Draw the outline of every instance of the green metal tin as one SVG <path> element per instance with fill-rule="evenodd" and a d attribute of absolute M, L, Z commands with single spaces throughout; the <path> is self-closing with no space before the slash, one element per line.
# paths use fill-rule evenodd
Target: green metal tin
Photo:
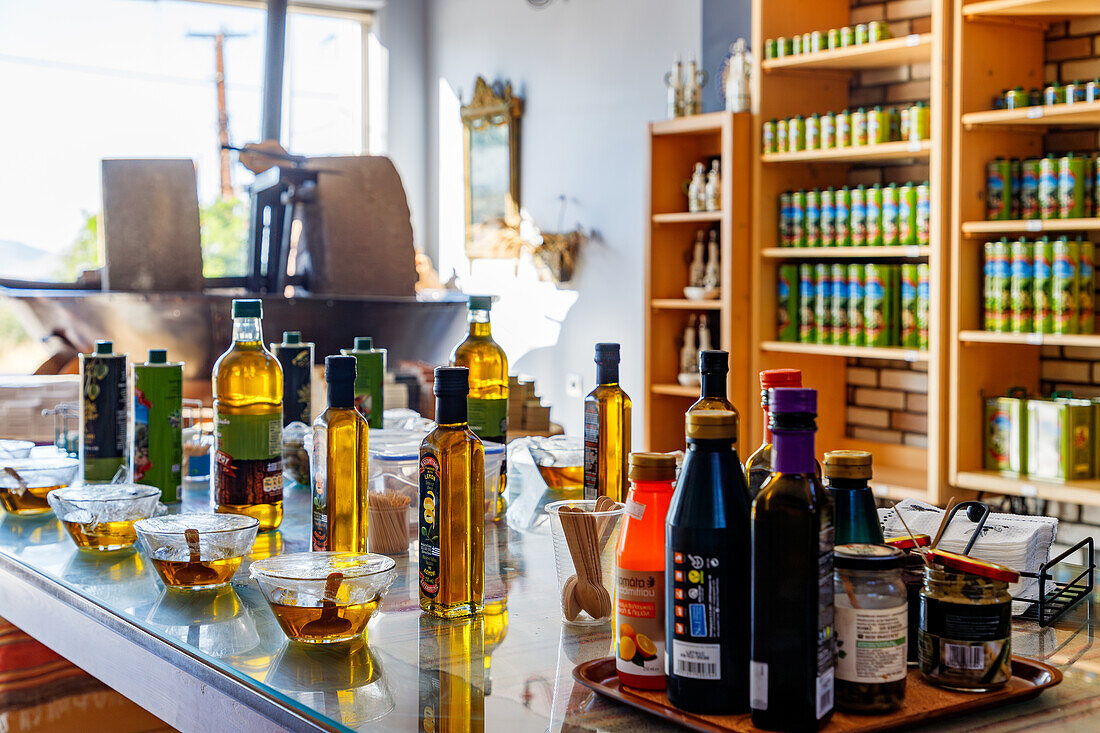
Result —
<path fill-rule="evenodd" d="M 1053 334 L 1076 334 L 1078 326 L 1078 309 L 1080 278 L 1079 274 L 1080 250 L 1077 242 L 1071 242 L 1065 237 L 1061 237 L 1053 245 L 1052 296 Z"/>
<path fill-rule="evenodd" d="M 1033 296 L 1034 332 L 1046 334 L 1054 334 L 1053 317 L 1053 281 L 1054 245 L 1044 236 L 1034 244 L 1033 270 L 1034 282 Z"/>
<path fill-rule="evenodd" d="M 1041 172 L 1041 160 L 1037 158 L 1028 158 L 1021 161 L 1020 190 L 1020 218 L 1030 220 L 1040 218 L 1039 184 Z"/>
<path fill-rule="evenodd" d="M 816 150 L 820 149 L 820 116 L 815 113 L 808 117 L 805 122 L 806 150 Z"/>
<path fill-rule="evenodd" d="M 342 349 L 341 354 L 354 356 L 356 360 L 356 376 L 353 388 L 355 397 L 355 407 L 366 420 L 371 428 L 383 428 L 384 394 L 384 377 L 386 369 L 386 349 L 374 349 L 371 337 L 356 337 L 354 347 L 350 349 Z"/>
<path fill-rule="evenodd" d="M 1056 480 L 1077 480 L 1093 477 L 1094 456 L 1093 429 L 1095 419 L 1093 404 L 1087 400 L 1071 399 L 1028 399 L 1027 404 L 1028 421 L 1027 428 L 1027 475 L 1037 478 Z"/>
<path fill-rule="evenodd" d="M 830 276 L 832 281 L 831 320 L 832 329 L 830 342 L 835 345 L 848 345 L 849 338 L 848 312 L 849 308 L 849 287 L 848 266 L 841 264 L 833 264 L 830 268 Z"/>
<path fill-rule="evenodd" d="M 1085 189 L 1086 176 L 1086 161 L 1084 157 L 1070 153 L 1058 159 L 1058 202 L 1060 218 L 1081 218 L 1087 216 Z"/>
<path fill-rule="evenodd" d="M 797 342 L 799 338 L 799 274 L 797 265 L 789 264 L 783 264 L 778 267 L 777 300 L 777 332 L 778 340 L 786 342 Z"/>
<path fill-rule="evenodd" d="M 775 58 L 782 58 L 793 55 L 793 49 L 791 39 L 782 36 L 775 39 L 776 48 L 775 49 Z"/>
<path fill-rule="evenodd" d="M 816 53 L 826 49 L 826 43 L 824 35 L 821 31 L 816 30 L 809 33 L 810 39 L 809 53 Z"/>
<path fill-rule="evenodd" d="M 840 33 L 839 29 L 834 28 L 827 31 L 827 44 L 829 51 L 841 47 L 840 37 Z"/>
<path fill-rule="evenodd" d="M 834 199 L 835 225 L 835 242 L 837 246 L 851 246 L 852 242 L 851 235 L 851 191 L 846 186 L 836 190 Z"/>
<path fill-rule="evenodd" d="M 869 144 L 885 143 L 889 141 L 890 127 L 889 113 L 883 110 L 882 106 L 876 106 L 867 112 L 867 139 Z"/>
<path fill-rule="evenodd" d="M 894 297 L 893 288 L 894 281 L 891 266 L 870 263 L 865 266 L 866 279 L 864 293 L 864 324 L 866 332 L 866 346 L 883 347 L 892 345 L 892 322 L 893 310 L 891 306 Z"/>
<path fill-rule="evenodd" d="M 112 481 L 119 469 L 129 466 L 129 443 L 127 434 L 129 402 L 127 394 L 127 355 L 113 353 L 113 343 L 99 340 L 93 353 L 79 354 L 79 369 L 82 392 L 79 410 L 79 422 L 82 439 L 79 451 L 83 481 L 88 482 Z"/>
<path fill-rule="evenodd" d="M 1028 333 L 1033 331 L 1034 323 L 1033 295 L 1034 291 L 1034 245 L 1021 240 L 1010 243 L 1010 331 L 1017 333 Z"/>
<path fill-rule="evenodd" d="M 1095 329 L 1095 246 L 1091 241 L 1081 240 L 1077 243 L 1079 248 L 1078 287 L 1078 333 L 1085 334 L 1093 334 Z"/>
<path fill-rule="evenodd" d="M 879 246 L 884 243 L 883 224 L 884 211 L 883 198 L 883 191 L 880 185 L 876 183 L 865 191 L 865 222 L 866 244 L 870 246 Z"/>
<path fill-rule="evenodd" d="M 836 191 L 830 187 L 820 192 L 820 218 L 821 246 L 836 246 Z"/>
<path fill-rule="evenodd" d="M 931 121 L 930 114 L 930 109 L 925 102 L 921 101 L 916 103 L 909 108 L 909 114 L 908 141 L 913 142 L 917 142 L 929 139 L 931 135 L 930 128 Z"/>
<path fill-rule="evenodd" d="M 984 456 L 983 465 L 986 470 L 997 471 L 1003 474 L 1018 476 L 1027 474 L 1027 403 L 1026 390 L 1019 387 L 1011 388 L 1007 396 L 986 399 L 985 404 Z"/>
<path fill-rule="evenodd" d="M 778 152 L 776 132 L 776 120 L 771 120 L 764 123 L 762 127 L 762 148 L 764 153 L 769 154 Z"/>
<path fill-rule="evenodd" d="M 899 192 L 896 184 L 892 183 L 882 189 L 882 244 L 887 245 L 900 245 L 899 234 Z"/>
<path fill-rule="evenodd" d="M 1029 95 L 1022 87 L 1018 86 L 1013 89 L 1006 90 L 1004 95 L 1005 109 L 1015 109 L 1030 106 Z"/>
<path fill-rule="evenodd" d="M 1008 220 L 1011 216 L 1011 162 L 1007 159 L 1000 156 L 987 163 L 986 176 L 986 220 Z"/>
<path fill-rule="evenodd" d="M 867 344 L 864 323 L 865 291 L 866 285 L 866 265 L 860 264 L 848 265 L 848 328 L 849 332 L 848 343 L 853 346 L 863 346 Z"/>
<path fill-rule="evenodd" d="M 871 21 L 867 24 L 868 42 L 875 42 L 888 39 L 891 35 L 887 24 L 881 21 Z"/>
<path fill-rule="evenodd" d="M 778 241 L 781 247 L 793 246 L 793 231 L 792 192 L 788 191 L 780 194 L 778 201 Z"/>
<path fill-rule="evenodd" d="M 854 33 L 852 28 L 848 26 L 844 26 L 839 29 L 839 33 L 840 47 L 846 47 L 854 45 Z"/>
<path fill-rule="evenodd" d="M 836 145 L 836 128 L 835 130 L 836 116 L 831 111 L 820 117 L 820 147 L 824 150 L 833 149 Z"/>
<path fill-rule="evenodd" d="M 1054 219 L 1059 218 L 1060 210 L 1059 198 L 1060 180 L 1060 166 L 1058 161 L 1052 154 L 1040 159 L 1040 172 L 1038 190 L 1038 194 L 1041 219 Z"/>
<path fill-rule="evenodd" d="M 926 245 L 930 244 L 931 228 L 931 202 L 929 181 L 916 185 L 916 240 L 918 245 Z"/>
<path fill-rule="evenodd" d="M 901 302 L 900 323 L 900 346 L 907 348 L 919 349 L 920 339 L 918 319 L 918 295 L 919 281 L 918 264 L 901 264 L 900 271 L 900 298 Z"/>
<path fill-rule="evenodd" d="M 133 445 L 130 470 L 132 481 L 160 488 L 162 501 L 168 503 L 181 500 L 182 434 L 182 396 L 183 362 L 166 362 L 163 350 L 151 350 L 148 362 L 133 365 L 133 386 L 132 425 Z"/>
<path fill-rule="evenodd" d="M 806 192 L 806 215 L 805 219 L 806 239 L 806 245 L 810 247 L 819 247 L 822 245 L 821 234 L 821 217 L 820 194 L 819 189 L 813 189 Z"/>
<path fill-rule="evenodd" d="M 1045 105 L 1051 105 L 1066 103 L 1066 90 L 1064 86 L 1057 84 L 1052 84 L 1044 88 L 1043 95 L 1043 101 Z"/>
<path fill-rule="evenodd" d="M 803 190 L 791 192 L 791 245 L 798 247 L 803 247 L 807 246 L 807 226 L 806 222 L 807 214 L 807 192 Z"/>
<path fill-rule="evenodd" d="M 993 295 L 993 288 L 994 282 L 993 278 L 994 248 L 995 242 L 986 242 L 983 246 L 983 328 L 988 331 L 997 331 L 996 322 L 995 301 Z"/>
<path fill-rule="evenodd" d="M 840 148 L 848 147 L 852 145 L 851 116 L 849 110 L 844 110 L 836 114 L 835 119 L 835 134 L 836 138 L 835 147 Z"/>
<path fill-rule="evenodd" d="M 868 144 L 868 134 L 867 113 L 865 108 L 861 107 L 850 114 L 852 146 L 862 146 Z"/>
<path fill-rule="evenodd" d="M 850 218 L 851 246 L 861 246 L 867 244 L 867 217 L 866 190 L 862 184 L 851 190 Z"/>
<path fill-rule="evenodd" d="M 924 350 L 929 349 L 930 331 L 930 266 L 926 263 L 917 264 L 918 275 L 917 306 L 918 348 Z"/>
<path fill-rule="evenodd" d="M 788 152 L 797 152 L 805 150 L 806 139 L 805 134 L 805 120 L 800 114 L 788 119 Z"/>
<path fill-rule="evenodd" d="M 990 270 L 991 278 L 990 287 L 992 327 L 986 329 L 998 332 L 1009 332 L 1011 328 L 1010 308 L 1011 304 L 1011 255 L 1010 246 L 1005 238 L 993 243 Z"/>
<path fill-rule="evenodd" d="M 775 146 L 777 152 L 782 153 L 788 151 L 788 121 L 785 119 L 780 119 L 776 121 Z"/>
<path fill-rule="evenodd" d="M 914 245 L 918 243 L 917 224 L 917 218 L 918 200 L 916 186 L 909 181 L 898 188 L 899 204 L 899 242 L 903 245 Z"/>
<path fill-rule="evenodd" d="M 777 39 L 767 39 L 765 42 L 765 59 L 773 59 L 777 57 Z"/>
<path fill-rule="evenodd" d="M 817 343 L 817 334 L 815 308 L 816 288 L 816 278 L 815 269 L 812 264 L 804 263 L 799 266 L 798 324 L 799 332 L 799 343 Z"/>
<path fill-rule="evenodd" d="M 832 281 L 829 265 L 822 263 L 814 264 L 815 289 L 814 310 L 816 327 L 816 343 L 823 344 L 831 343 L 833 330 L 832 313 Z"/>
<path fill-rule="evenodd" d="M 856 25 L 854 28 L 854 41 L 855 45 L 863 45 L 869 42 L 869 35 L 868 28 L 866 24 L 861 23 Z"/>

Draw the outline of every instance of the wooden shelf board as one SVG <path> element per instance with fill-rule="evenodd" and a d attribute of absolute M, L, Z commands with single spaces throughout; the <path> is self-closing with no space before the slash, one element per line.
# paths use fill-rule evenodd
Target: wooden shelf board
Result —
<path fill-rule="evenodd" d="M 1084 218 L 1032 220 L 967 221 L 962 223 L 962 230 L 965 235 L 1011 233 L 1059 232 L 1100 229 L 1100 217 L 1088 217 Z"/>
<path fill-rule="evenodd" d="M 762 250 L 764 257 L 774 259 L 828 259 L 851 258 L 859 259 L 872 258 L 892 258 L 913 259 L 927 257 L 931 254 L 931 246 L 845 246 L 841 247 L 773 247 Z"/>
<path fill-rule="evenodd" d="M 705 300 L 675 299 L 653 299 L 650 306 L 656 309 L 692 310 L 720 310 L 722 306 L 721 300 Z"/>
<path fill-rule="evenodd" d="M 762 65 L 765 72 L 790 69 L 863 69 L 889 67 L 930 61 L 931 55 L 932 33 L 909 35 L 861 45 L 765 60 Z"/>
<path fill-rule="evenodd" d="M 722 211 L 705 211 L 703 212 L 673 212 L 669 213 L 653 214 L 652 219 L 655 224 L 695 223 L 712 222 L 720 221 L 722 215 Z"/>
<path fill-rule="evenodd" d="M 982 2 L 975 2 L 963 5 L 962 12 L 964 17 L 969 18 L 988 16 L 1039 16 L 1053 19 L 1062 17 L 1099 14 L 1095 0 L 986 0 Z"/>
<path fill-rule="evenodd" d="M 652 135 L 687 135 L 716 134 L 720 133 L 726 120 L 730 118 L 730 113 L 720 111 L 664 120 L 651 123 L 650 127 Z"/>
<path fill-rule="evenodd" d="M 1005 333 L 980 330 L 964 330 L 959 333 L 959 341 L 964 342 L 1015 344 L 1070 346 L 1100 348 L 1100 334 L 1049 334 L 1027 333 Z"/>
<path fill-rule="evenodd" d="M 969 113 L 962 115 L 962 124 L 968 128 L 978 126 L 1078 126 L 1095 127 L 1100 126 L 1100 102 L 1081 103 L 1036 106 L 1007 110 L 992 110 Z"/>
<path fill-rule="evenodd" d="M 928 352 L 914 349 L 908 349 L 897 347 L 870 347 L 848 346 L 821 344 L 808 344 L 793 342 L 765 341 L 759 346 L 763 351 L 797 353 L 805 354 L 895 360 L 912 362 L 929 360 Z"/>
<path fill-rule="evenodd" d="M 905 141 L 882 143 L 860 146 L 852 146 L 822 150 L 811 150 L 795 152 L 761 154 L 761 160 L 765 163 L 815 162 L 854 162 L 916 158 L 929 158 L 932 143 L 928 139 L 914 143 Z"/>
<path fill-rule="evenodd" d="M 1085 505 L 1100 505 L 1100 480 L 1093 479 L 1061 482 L 1049 481 L 1028 477 L 1019 477 L 1005 476 L 993 471 L 969 471 L 958 473 L 954 484 L 960 488 L 999 494 L 1029 497 Z"/>
<path fill-rule="evenodd" d="M 653 384 L 651 387 L 651 392 L 662 395 L 693 398 L 698 398 L 700 393 L 700 388 L 696 386 L 691 387 L 687 387 L 677 384 Z"/>

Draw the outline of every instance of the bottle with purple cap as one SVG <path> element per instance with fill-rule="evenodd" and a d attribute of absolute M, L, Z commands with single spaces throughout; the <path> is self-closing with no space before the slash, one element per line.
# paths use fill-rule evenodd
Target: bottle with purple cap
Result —
<path fill-rule="evenodd" d="M 816 730 L 828 721 L 833 711 L 835 648 L 833 624 L 833 558 L 834 532 L 832 500 L 817 474 L 814 444 L 817 404 L 816 390 L 800 388 L 774 388 L 769 391 L 769 427 L 773 436 L 772 471 L 752 505 L 752 528 L 750 705 L 753 725 L 761 729 L 789 731 Z"/>

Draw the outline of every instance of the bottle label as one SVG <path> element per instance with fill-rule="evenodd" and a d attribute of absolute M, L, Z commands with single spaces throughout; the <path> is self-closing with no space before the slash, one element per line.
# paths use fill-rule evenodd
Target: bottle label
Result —
<path fill-rule="evenodd" d="M 832 710 L 834 705 L 834 668 L 830 668 L 819 674 L 816 681 L 816 716 L 819 721 Z"/>
<path fill-rule="evenodd" d="M 585 500 L 595 500 L 601 494 L 599 484 L 599 413 L 598 404 L 594 401 L 586 401 L 584 410 L 584 490 L 583 495 Z"/>
<path fill-rule="evenodd" d="M 81 413 L 85 459 L 122 458 L 126 456 L 127 438 L 127 392 L 126 359 L 123 355 L 110 357 L 86 355 L 83 359 L 83 409 Z"/>
<path fill-rule="evenodd" d="M 215 429 L 216 456 L 214 486 L 216 503 L 232 505 L 253 505 L 282 501 L 281 412 L 266 415 L 228 414 L 216 410 Z"/>
<path fill-rule="evenodd" d="M 275 355 L 282 368 L 284 377 L 283 408 L 284 424 L 298 421 L 309 425 L 311 421 L 312 399 L 311 383 L 312 375 L 312 350 L 308 347 L 278 346 Z"/>
<path fill-rule="evenodd" d="M 629 498 L 625 504 L 625 512 L 636 521 L 642 521 L 646 508 L 645 504 L 638 502 L 632 498 Z"/>
<path fill-rule="evenodd" d="M 890 609 L 855 609 L 840 604 L 836 609 L 837 659 L 836 677 L 846 682 L 863 683 L 878 683 L 899 681 L 907 676 L 907 643 L 908 609 L 906 604 Z"/>
<path fill-rule="evenodd" d="M 328 550 L 328 529 L 327 476 L 327 430 L 315 428 L 313 438 L 313 452 L 312 469 L 313 473 L 312 492 L 312 551 L 323 551 Z"/>
<path fill-rule="evenodd" d="M 425 452 L 421 455 L 419 471 L 419 583 L 421 596 L 434 599 L 440 592 L 440 547 L 437 509 L 439 505 L 439 491 L 441 483 L 440 464 L 437 456 L 431 452 Z"/>
<path fill-rule="evenodd" d="M 714 680 L 721 679 L 720 642 L 721 638 L 720 597 L 721 571 L 718 557 L 690 552 L 691 547 L 673 546 L 673 637 L 671 641 L 671 674 L 695 679 Z"/>
<path fill-rule="evenodd" d="M 819 550 L 818 627 L 817 719 L 824 717 L 833 707 L 833 683 L 835 660 L 834 597 L 833 572 L 834 532 L 831 502 L 824 502 L 820 509 Z"/>
<path fill-rule="evenodd" d="M 632 675 L 656 677 L 664 675 L 664 571 L 637 571 L 618 568 L 616 582 L 617 613 L 616 618 L 616 667 L 618 672 Z"/>
<path fill-rule="evenodd" d="M 467 399 L 468 423 L 471 430 L 481 439 L 489 439 L 495 442 L 504 442 L 507 430 L 507 422 L 508 402 L 507 398 L 475 398 L 471 397 Z"/>
<path fill-rule="evenodd" d="M 764 711 L 768 710 L 768 663 L 751 660 L 750 665 L 750 709 Z"/>

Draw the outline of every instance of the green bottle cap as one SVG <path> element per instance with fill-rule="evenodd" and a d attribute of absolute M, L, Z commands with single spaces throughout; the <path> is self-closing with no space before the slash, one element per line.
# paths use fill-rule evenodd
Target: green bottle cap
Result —
<path fill-rule="evenodd" d="M 358 337 L 355 337 L 354 342 L 353 350 L 358 351 L 367 351 L 373 349 L 373 341 L 372 337 L 367 337 L 362 336 Z"/>
<path fill-rule="evenodd" d="M 94 353 L 98 355 L 108 355 L 113 353 L 113 342 L 110 340 L 97 340 L 95 343 Z"/>
<path fill-rule="evenodd" d="M 148 353 L 148 363 L 153 364 L 167 364 L 167 354 L 165 349 L 150 349 Z"/>
<path fill-rule="evenodd" d="M 262 301 L 258 299 L 234 299 L 232 302 L 232 318 L 258 318 L 262 317 Z"/>
<path fill-rule="evenodd" d="M 301 335 L 299 331 L 284 331 L 283 336 L 283 343 L 287 345 L 297 345 L 301 343 Z"/>
<path fill-rule="evenodd" d="M 474 311 L 487 311 L 491 310 L 492 304 L 492 296 L 478 295 L 479 296 L 469 295 L 468 306 L 469 310 Z"/>

